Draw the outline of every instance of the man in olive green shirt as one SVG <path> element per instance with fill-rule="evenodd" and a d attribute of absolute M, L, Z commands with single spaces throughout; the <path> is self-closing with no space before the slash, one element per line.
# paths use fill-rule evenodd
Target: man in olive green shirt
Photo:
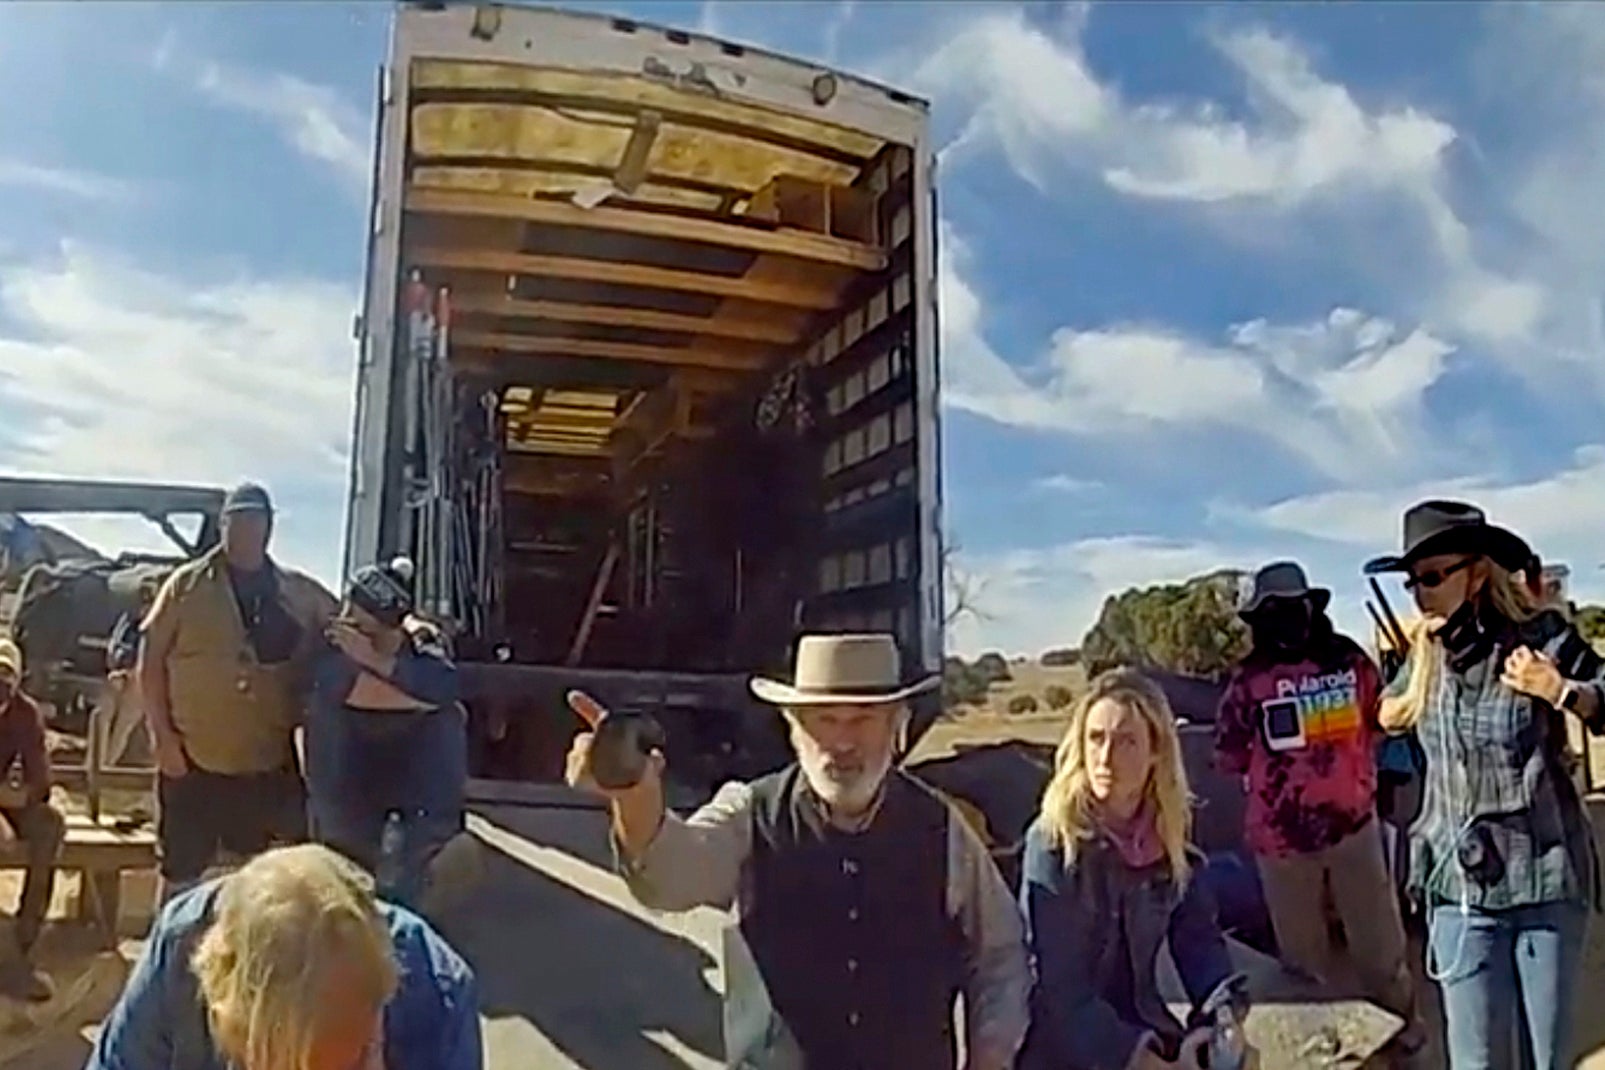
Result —
<path fill-rule="evenodd" d="M 274 512 L 266 490 L 247 483 L 230 492 L 223 509 L 221 546 L 178 569 L 165 582 L 144 622 L 138 677 L 158 763 L 159 846 L 166 895 L 198 882 L 221 848 L 239 856 L 255 855 L 277 840 L 301 840 L 306 836 L 304 793 L 293 750 L 293 734 L 303 715 L 310 656 L 323 629 L 338 610 L 335 598 L 312 578 L 277 565 L 267 554 Z"/>

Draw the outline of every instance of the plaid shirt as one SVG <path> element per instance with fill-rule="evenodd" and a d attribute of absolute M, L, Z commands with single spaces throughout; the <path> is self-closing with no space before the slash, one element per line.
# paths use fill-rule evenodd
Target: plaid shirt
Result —
<path fill-rule="evenodd" d="M 1563 758 L 1565 743 L 1563 715 L 1543 703 L 1513 691 L 1501 681 L 1504 660 L 1516 646 L 1525 644 L 1554 659 L 1565 678 L 1590 685 L 1605 699 L 1605 664 L 1558 614 L 1546 614 L 1521 628 L 1522 636 L 1499 644 L 1494 654 L 1459 673 L 1448 666 L 1442 647 L 1435 643 L 1429 656 L 1437 659 L 1436 680 L 1415 730 L 1426 759 L 1423 807 L 1412 829 L 1411 888 L 1433 900 L 1468 903 L 1474 907 L 1493 910 L 1563 900 L 1595 902 L 1599 886 L 1593 836 Z M 1499 881 L 1485 885 L 1465 878 L 1458 862 L 1458 844 L 1473 822 L 1482 825 L 1505 867 Z M 1412 668 L 1408 663 L 1388 686 L 1389 695 L 1403 694 Z M 1588 727 L 1598 735 L 1604 726 L 1597 717 Z"/>

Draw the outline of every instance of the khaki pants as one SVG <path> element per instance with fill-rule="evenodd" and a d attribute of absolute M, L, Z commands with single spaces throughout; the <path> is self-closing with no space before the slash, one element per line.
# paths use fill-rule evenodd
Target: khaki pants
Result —
<path fill-rule="evenodd" d="M 1333 946 L 1324 906 L 1329 893 L 1344 931 L 1349 959 L 1369 998 L 1405 1019 L 1407 1029 L 1415 1024 L 1415 993 L 1396 893 L 1389 875 L 1377 821 L 1371 823 L 1327 850 L 1305 855 L 1257 859 L 1268 906 L 1282 958 L 1286 964 L 1321 981 L 1331 980 L 1338 950 Z"/>

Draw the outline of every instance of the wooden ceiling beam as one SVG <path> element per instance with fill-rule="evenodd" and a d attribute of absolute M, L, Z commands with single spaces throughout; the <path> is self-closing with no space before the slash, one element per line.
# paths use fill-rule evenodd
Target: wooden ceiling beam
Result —
<path fill-rule="evenodd" d="M 840 280 L 821 279 L 817 282 L 756 280 L 582 258 L 535 255 L 488 249 L 465 249 L 423 245 L 410 251 L 407 262 L 417 267 L 459 271 L 492 272 L 503 276 L 522 275 L 701 294 L 818 311 L 834 309 L 839 301 Z"/>
<path fill-rule="evenodd" d="M 453 313 L 542 320 L 567 323 L 590 324 L 665 331 L 786 345 L 796 343 L 801 335 L 783 323 L 723 316 L 705 317 L 617 306 L 576 304 L 567 302 L 525 300 L 510 297 L 453 292 L 451 304 Z"/>
<path fill-rule="evenodd" d="M 545 354 L 574 357 L 585 357 L 684 367 L 696 367 L 735 371 L 749 371 L 762 368 L 767 361 L 765 354 L 719 351 L 699 346 L 677 349 L 604 341 L 542 337 L 478 331 L 453 331 L 452 344 L 469 348 L 519 354 Z"/>
<path fill-rule="evenodd" d="M 408 212 L 417 214 L 514 219 L 530 223 L 590 229 L 693 242 L 871 272 L 885 269 L 888 259 L 884 249 L 813 232 L 794 230 L 771 230 L 738 223 L 661 214 L 601 206 L 587 209 L 564 201 L 532 199 L 501 194 L 414 188 L 407 191 L 404 204 Z"/>

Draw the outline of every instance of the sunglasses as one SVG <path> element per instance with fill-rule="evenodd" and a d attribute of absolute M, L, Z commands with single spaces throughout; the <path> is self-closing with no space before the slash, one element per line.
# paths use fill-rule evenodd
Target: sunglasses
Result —
<path fill-rule="evenodd" d="M 1455 574 L 1470 567 L 1478 559 L 1474 557 L 1465 559 L 1440 570 L 1431 570 L 1419 573 L 1414 573 L 1403 581 L 1403 585 L 1408 591 L 1419 588 L 1434 589 L 1440 586 Z"/>

